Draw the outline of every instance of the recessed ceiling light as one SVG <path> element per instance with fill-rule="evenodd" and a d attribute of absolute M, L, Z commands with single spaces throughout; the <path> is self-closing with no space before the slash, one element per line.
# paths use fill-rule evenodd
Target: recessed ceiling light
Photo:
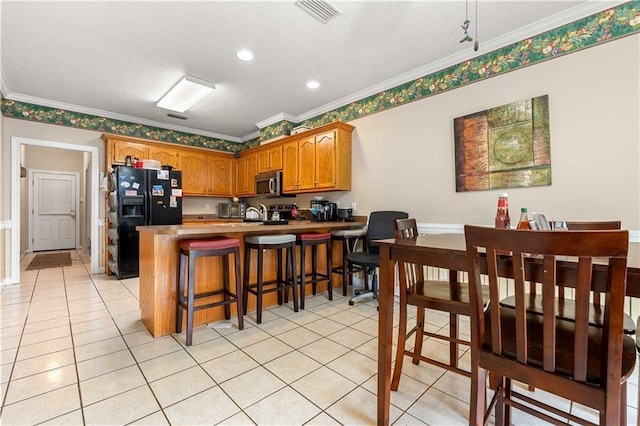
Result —
<path fill-rule="evenodd" d="M 158 107 L 182 113 L 206 96 L 215 90 L 215 84 L 187 75 L 179 82 L 166 94 L 162 98 L 157 104 Z"/>
<path fill-rule="evenodd" d="M 319 87 L 320 86 L 319 82 L 315 81 L 310 81 L 306 83 L 306 86 L 311 89 L 315 89 Z"/>
<path fill-rule="evenodd" d="M 236 53 L 236 57 L 241 60 L 244 61 L 250 61 L 252 60 L 254 56 L 253 53 L 248 50 L 244 49 L 237 52 Z"/>

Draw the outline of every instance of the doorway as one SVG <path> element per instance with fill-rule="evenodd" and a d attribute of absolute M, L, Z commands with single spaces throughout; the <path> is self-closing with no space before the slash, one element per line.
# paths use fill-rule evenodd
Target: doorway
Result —
<path fill-rule="evenodd" d="M 59 171 L 29 170 L 29 182 L 33 182 L 29 196 L 29 245 L 32 251 L 74 249 L 78 246 L 79 228 L 79 188 L 78 184 L 79 178 L 78 173 Z"/>
<path fill-rule="evenodd" d="M 69 150 L 87 152 L 90 158 L 90 181 L 93 188 L 91 192 L 91 199 L 87 206 L 87 212 L 90 217 L 91 263 L 91 273 L 96 274 L 104 272 L 104 268 L 99 266 L 100 246 L 99 235 L 99 197 L 100 191 L 98 187 L 100 180 L 98 163 L 99 159 L 99 147 L 19 137 L 12 136 L 11 141 L 11 259 L 11 275 L 9 279 L 9 284 L 20 283 L 20 242 L 21 226 L 27 226 L 21 224 L 20 209 L 21 205 L 20 176 L 20 153 L 22 145 L 31 145 Z"/>

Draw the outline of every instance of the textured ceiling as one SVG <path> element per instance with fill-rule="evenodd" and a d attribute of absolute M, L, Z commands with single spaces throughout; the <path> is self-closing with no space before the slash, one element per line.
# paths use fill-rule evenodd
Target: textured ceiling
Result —
<path fill-rule="evenodd" d="M 6 98 L 238 141 L 246 139 L 258 130 L 257 123 L 270 124 L 283 114 L 294 118 L 322 112 L 336 105 L 362 97 L 521 39 L 623 2 L 619 1 L 480 1 L 478 5 L 478 35 L 480 50 L 474 53 L 471 43 L 458 43 L 462 36 L 461 24 L 465 17 L 465 1 L 335 1 L 331 3 L 343 13 L 325 25 L 308 15 L 292 1 L 122 2 L 0 1 L 0 16 L 2 92 Z M 186 74 L 214 82 L 216 91 L 184 113 L 190 118 L 185 121 L 167 117 L 167 111 L 154 106 L 160 97 Z M 233 54 L 242 47 L 252 50 L 256 58 L 250 63 L 240 62 Z M 469 2 L 470 33 L 475 37 L 475 3 Z M 306 89 L 305 83 L 312 79 L 319 81 L 322 87 L 315 90 Z"/>

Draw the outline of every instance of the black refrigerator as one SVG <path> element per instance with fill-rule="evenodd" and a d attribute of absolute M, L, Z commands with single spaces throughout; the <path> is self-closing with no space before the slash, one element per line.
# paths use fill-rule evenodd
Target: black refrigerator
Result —
<path fill-rule="evenodd" d="M 115 167 L 110 177 L 109 216 L 108 240 L 109 266 L 110 270 L 119 278 L 137 277 L 139 270 L 139 234 L 135 227 L 145 225 L 169 225 L 182 223 L 182 182 L 180 171 L 147 169 L 120 166 Z"/>

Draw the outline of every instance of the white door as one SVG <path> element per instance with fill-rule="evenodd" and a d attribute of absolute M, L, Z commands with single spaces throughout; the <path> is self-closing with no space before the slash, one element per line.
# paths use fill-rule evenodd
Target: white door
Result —
<path fill-rule="evenodd" d="M 76 248 L 76 174 L 33 172 L 33 247 L 33 251 L 48 250 L 71 249 Z"/>

